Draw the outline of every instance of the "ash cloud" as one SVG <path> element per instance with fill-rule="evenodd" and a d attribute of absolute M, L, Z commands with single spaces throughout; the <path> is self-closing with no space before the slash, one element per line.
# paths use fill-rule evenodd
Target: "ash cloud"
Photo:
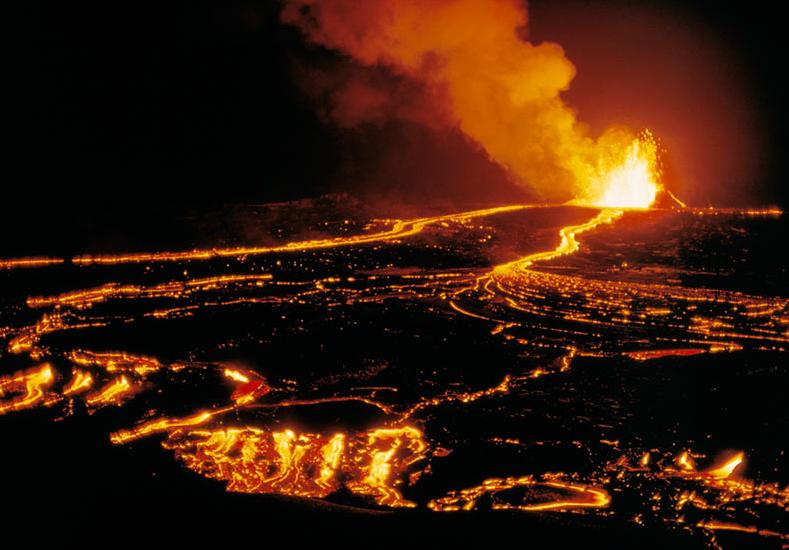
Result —
<path fill-rule="evenodd" d="M 576 71 L 558 44 L 547 42 L 535 45 L 527 41 L 527 13 L 524 3 L 514 0 L 381 0 L 362 2 L 351 0 L 286 0 L 281 15 L 282 22 L 298 27 L 309 42 L 342 53 L 353 61 L 351 68 L 300 71 L 301 84 L 323 109 L 323 114 L 344 128 L 365 124 L 385 124 L 388 120 L 399 119 L 436 128 L 457 129 L 479 146 L 521 186 L 533 190 L 545 200 L 559 202 L 583 197 L 594 178 L 599 158 L 634 137 L 627 129 L 608 131 L 598 140 L 592 139 L 559 94 L 569 88 Z"/>

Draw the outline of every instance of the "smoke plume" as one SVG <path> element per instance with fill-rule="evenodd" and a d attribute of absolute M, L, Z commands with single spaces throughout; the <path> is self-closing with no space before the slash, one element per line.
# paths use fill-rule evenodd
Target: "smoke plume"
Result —
<path fill-rule="evenodd" d="M 494 160 L 507 168 L 519 184 L 531 188 L 548 201 L 582 200 L 598 195 L 601 170 L 621 155 L 635 136 L 624 128 L 611 129 L 594 140 L 559 94 L 568 88 L 576 70 L 559 45 L 552 43 L 531 44 L 526 38 L 527 16 L 524 2 L 517 0 L 330 0 L 286 0 L 281 16 L 284 22 L 297 26 L 311 42 L 343 53 L 365 69 L 390 72 L 399 84 L 393 87 L 378 85 L 370 76 L 356 78 L 351 74 L 322 76 L 319 85 L 333 89 L 331 115 L 337 123 L 346 126 L 400 116 L 430 124 L 454 125 L 483 148 Z"/>

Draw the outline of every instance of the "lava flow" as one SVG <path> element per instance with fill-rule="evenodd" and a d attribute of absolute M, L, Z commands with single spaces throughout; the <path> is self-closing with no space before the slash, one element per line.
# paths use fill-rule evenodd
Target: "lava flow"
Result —
<path fill-rule="evenodd" d="M 710 459 L 728 429 L 708 415 L 706 427 L 684 421 L 682 398 L 665 411 L 665 395 L 687 395 L 697 371 L 711 380 L 716 391 L 732 380 L 742 383 L 739 363 L 758 373 L 773 373 L 769 362 L 788 353 L 789 299 L 771 289 L 737 288 L 731 271 L 702 272 L 664 253 L 666 247 L 704 247 L 707 236 L 732 228 L 731 244 L 757 231 L 770 231 L 780 211 L 648 209 L 660 188 L 652 141 L 640 137 L 607 173 L 602 193 L 562 207 L 514 205 L 406 220 L 366 221 L 373 230 L 282 243 L 173 252 L 94 254 L 46 264 L 4 261 L 5 277 L 29 286 L 2 315 L 3 363 L 21 365 L 0 378 L 0 416 L 10 422 L 25 409 L 44 407 L 72 423 L 89 422 L 105 413 L 125 420 L 107 435 L 110 444 L 134 447 L 143 438 L 160 438 L 162 447 L 190 470 L 224 484 L 228 491 L 330 499 L 356 506 L 471 513 L 481 510 L 539 513 L 601 514 L 701 537 L 702 545 L 717 546 L 728 536 L 748 536 L 786 544 L 788 494 L 771 476 L 786 480 L 781 469 L 760 468 L 755 479 L 744 478 L 745 451 L 717 462 Z M 46 277 L 25 283 L 21 267 L 36 267 L 69 277 L 46 293 Z M 748 456 L 784 452 L 739 436 Z M 730 399 L 722 406 L 712 390 L 704 397 L 710 407 L 735 408 L 742 422 L 749 412 Z M 638 411 L 653 386 L 667 389 L 654 397 L 652 417 Z M 695 249 L 687 249 L 686 263 L 699 257 Z M 745 239 L 742 254 L 754 247 Z"/>

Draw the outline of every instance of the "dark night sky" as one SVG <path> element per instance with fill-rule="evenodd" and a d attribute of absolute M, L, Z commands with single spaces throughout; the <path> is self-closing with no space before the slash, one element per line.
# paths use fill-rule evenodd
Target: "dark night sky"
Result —
<path fill-rule="evenodd" d="M 296 198 L 338 190 L 474 200 L 484 200 L 472 179 L 487 180 L 486 194 L 509 199 L 517 195 L 500 170 L 456 134 L 443 133 L 438 141 L 430 130 L 406 124 L 341 131 L 321 121 L 314 108 L 293 83 L 293 63 L 335 63 L 336 55 L 303 44 L 296 30 L 277 23 L 277 1 L 157 2 L 45 2 L 30 0 L 12 24 L 17 35 L 6 69 L 5 87 L 11 91 L 4 115 L 10 177 L 5 177 L 4 229 L 39 211 L 61 224 L 72 207 L 76 218 L 93 216 L 91 208 L 100 205 L 103 212 L 150 211 L 155 204 L 258 202 Z M 585 2 L 586 9 L 626 10 L 636 6 L 682 14 L 722 39 L 742 62 L 754 100 L 765 122 L 763 175 L 759 190 L 760 200 L 787 205 L 785 138 L 786 111 L 783 78 L 785 46 L 780 9 L 765 2 L 731 5 L 711 1 L 681 2 Z M 547 1 L 532 3 L 534 25 L 545 19 Z M 445 160 L 426 169 L 422 159 Z M 392 146 L 403 152 L 398 159 L 391 157 Z"/>

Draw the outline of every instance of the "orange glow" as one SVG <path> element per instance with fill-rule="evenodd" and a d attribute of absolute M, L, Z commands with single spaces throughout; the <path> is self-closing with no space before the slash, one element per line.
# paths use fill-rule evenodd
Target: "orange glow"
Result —
<path fill-rule="evenodd" d="M 225 412 L 225 410 L 210 412 L 201 412 L 189 417 L 177 419 L 163 418 L 147 422 L 131 430 L 123 430 L 113 433 L 110 438 L 113 443 L 118 444 L 124 444 L 153 434 L 167 431 L 171 431 L 177 428 L 191 427 L 203 424 L 219 412 Z"/>
<path fill-rule="evenodd" d="M 625 148 L 612 148 L 601 153 L 597 169 L 582 186 L 581 196 L 571 203 L 610 208 L 647 208 L 652 205 L 662 187 L 660 183 L 660 174 L 657 163 L 657 146 L 652 134 L 647 131 L 636 138 Z"/>
<path fill-rule="evenodd" d="M 712 521 L 700 521 L 696 526 L 712 531 L 722 530 L 725 531 L 737 531 L 746 533 L 755 534 L 765 537 L 775 537 L 789 542 L 789 534 L 764 529 L 760 529 L 755 526 L 749 526 L 737 524 L 738 523 L 710 520 Z"/>
<path fill-rule="evenodd" d="M 239 384 L 231 395 L 231 399 L 238 405 L 250 403 L 259 397 L 265 395 L 270 391 L 270 387 L 266 384 L 265 379 L 253 371 L 243 371 L 239 369 L 225 368 L 223 372 L 224 376 L 230 380 Z"/>
<path fill-rule="evenodd" d="M 574 110 L 563 101 L 561 94 L 569 88 L 576 70 L 559 45 L 549 42 L 534 44 L 523 38 L 529 22 L 524 3 L 511 0 L 458 0 L 426 3 L 422 0 L 383 0 L 359 3 L 354 0 L 287 0 L 281 19 L 302 29 L 308 40 L 345 53 L 362 66 L 385 66 L 397 75 L 415 81 L 420 97 L 410 100 L 421 106 L 401 116 L 435 125 L 455 126 L 486 150 L 492 159 L 509 169 L 523 186 L 535 190 L 546 202 L 559 203 L 574 200 L 578 204 L 620 208 L 648 208 L 653 202 L 660 188 L 656 167 L 657 147 L 649 132 L 640 136 L 622 127 L 611 127 L 595 137 L 578 121 Z M 382 110 L 363 108 L 369 94 L 349 93 L 352 88 L 366 89 L 364 83 L 353 82 L 333 91 L 337 107 L 332 111 L 340 126 L 353 126 L 366 118 L 380 119 Z M 384 90 L 375 94 L 378 103 L 399 103 Z"/>
<path fill-rule="evenodd" d="M 732 474 L 744 460 L 744 452 L 739 452 L 725 462 L 719 467 L 706 471 L 707 474 L 717 478 L 727 478 L 732 475 Z"/>
<path fill-rule="evenodd" d="M 661 509 L 661 501 L 672 505 L 674 516 L 667 507 L 663 508 L 664 521 L 673 522 L 685 527 L 688 513 L 694 516 L 694 526 L 709 531 L 738 531 L 764 537 L 777 537 L 789 540 L 787 535 L 776 530 L 767 528 L 763 525 L 750 525 L 732 521 L 740 519 L 769 523 L 771 514 L 763 514 L 756 511 L 772 509 L 787 511 L 789 504 L 789 489 L 776 483 L 762 483 L 734 476 L 734 472 L 744 459 L 744 453 L 739 452 L 729 458 L 721 466 L 698 471 L 689 451 L 685 451 L 674 459 L 679 468 L 665 464 L 662 460 L 653 461 L 654 466 L 646 468 L 642 458 L 640 468 L 630 467 L 628 457 L 622 457 L 614 464 L 607 467 L 609 473 L 616 472 L 615 477 L 626 484 L 630 483 L 630 476 L 634 476 L 639 486 L 645 480 L 659 481 L 651 495 L 643 494 L 648 502 L 652 502 L 656 511 Z M 748 508 L 748 513 L 741 515 L 731 514 L 742 507 Z M 780 523 L 773 525 L 780 528 Z"/>
<path fill-rule="evenodd" d="M 101 367 L 108 372 L 128 371 L 143 376 L 161 369 L 162 367 L 158 360 L 154 358 L 130 354 L 122 352 L 94 352 L 83 350 L 71 352 L 68 356 L 73 363 L 84 367 L 93 366 Z"/>
<path fill-rule="evenodd" d="M 44 364 L 37 368 L 0 378 L 0 398 L 8 392 L 23 394 L 21 396 L 0 402 L 0 415 L 10 412 L 30 408 L 43 403 L 45 398 L 45 390 L 54 380 L 54 375 L 50 364 Z"/>
<path fill-rule="evenodd" d="M 364 477 L 350 482 L 347 486 L 354 492 L 373 496 L 378 504 L 395 507 L 414 507 L 413 503 L 403 499 L 397 487 L 399 481 L 395 478 L 411 464 L 423 458 L 427 447 L 420 432 L 414 428 L 406 426 L 402 428 L 376 429 L 368 432 L 366 445 L 359 446 L 357 451 L 363 458 L 364 466 L 360 469 Z"/>
<path fill-rule="evenodd" d="M 671 349 L 645 350 L 629 352 L 625 352 L 624 354 L 633 359 L 640 361 L 644 361 L 671 356 L 689 356 L 706 353 L 709 350 L 696 348 L 686 348 L 684 349 Z"/>
<path fill-rule="evenodd" d="M 444 497 L 430 501 L 427 506 L 434 511 L 449 512 L 475 510 L 482 496 L 490 494 L 493 498 L 492 510 L 517 510 L 530 512 L 549 511 L 560 511 L 581 508 L 606 508 L 611 502 L 610 496 L 604 489 L 564 481 L 550 474 L 545 481 L 539 481 L 530 476 L 518 478 L 496 478 L 488 479 L 478 486 L 451 492 Z M 558 490 L 563 493 L 568 493 L 566 497 L 552 495 L 553 491 L 546 491 L 542 502 L 532 502 L 510 503 L 501 498 L 509 490 L 518 487 L 530 487 L 536 490 L 541 489 Z M 529 498 L 535 498 L 532 492 Z"/>
<path fill-rule="evenodd" d="M 91 387 L 93 383 L 93 379 L 91 374 L 73 368 L 72 373 L 72 379 L 62 388 L 62 394 L 65 396 L 73 395 L 85 391 Z"/>
<path fill-rule="evenodd" d="M 336 433 L 327 444 L 323 446 L 321 452 L 323 456 L 322 466 L 320 470 L 320 474 L 316 482 L 319 486 L 327 488 L 331 487 L 335 473 L 337 469 L 345 447 L 345 434 L 341 433 Z"/>
<path fill-rule="evenodd" d="M 123 375 L 106 385 L 97 392 L 87 397 L 86 402 L 88 405 L 96 407 L 111 405 L 119 405 L 134 392 L 134 388 L 125 375 Z"/>
<path fill-rule="evenodd" d="M 695 463 L 688 452 L 686 450 L 675 459 L 677 464 L 683 471 L 695 471 L 696 468 Z"/>
<path fill-rule="evenodd" d="M 212 430 L 181 431 L 172 423 L 168 426 L 158 425 L 172 431 L 163 446 L 174 451 L 176 456 L 191 469 L 205 476 L 225 481 L 229 491 L 253 493 L 270 493 L 309 497 L 326 497 L 343 486 L 357 494 L 370 496 L 377 504 L 396 507 L 414 506 L 404 498 L 398 489 L 409 466 L 424 458 L 427 446 L 420 431 L 410 427 L 373 429 L 365 433 L 354 434 L 336 433 L 329 436 L 286 429 L 281 431 L 268 431 L 250 426 Z M 190 420 L 196 423 L 201 422 L 203 417 L 199 414 Z M 117 436 L 115 442 L 125 442 L 124 436 Z"/>
<path fill-rule="evenodd" d="M 245 375 L 238 370 L 234 369 L 227 369 L 227 367 L 224 371 L 224 375 L 228 378 L 237 382 L 249 383 L 249 377 Z"/>
<path fill-rule="evenodd" d="M 561 238 L 559 245 L 553 250 L 535 253 L 509 263 L 496 266 L 492 272 L 493 276 L 512 276 L 538 262 L 548 261 L 564 255 L 572 254 L 578 250 L 580 245 L 576 239 L 576 235 L 594 229 L 603 224 L 609 224 L 622 216 L 622 210 L 605 209 L 589 221 L 581 224 L 562 228 L 559 233 Z"/>
<path fill-rule="evenodd" d="M 606 3 L 602 2 L 549 1 L 528 3 L 534 23 L 531 35 L 536 42 L 548 39 L 558 41 L 577 68 L 577 76 L 563 97 L 579 111 L 593 133 L 604 131 L 613 122 L 625 120 L 636 128 L 650 128 L 660 136 L 672 153 L 665 185 L 676 185 L 682 197 L 692 203 L 758 203 L 765 199 L 757 183 L 766 179 L 761 153 L 768 147 L 764 116 L 768 113 L 753 92 L 753 82 L 746 76 L 747 62 L 738 55 L 739 44 L 724 33 L 715 32 L 704 16 L 691 16 L 679 3 L 673 6 L 649 2 Z"/>
<path fill-rule="evenodd" d="M 423 400 L 407 410 L 399 417 L 402 420 L 408 419 L 417 412 L 428 407 L 434 407 L 445 402 L 459 401 L 465 403 L 473 402 L 481 398 L 493 396 L 493 395 L 507 393 L 509 390 L 509 386 L 512 378 L 507 374 L 500 384 L 494 387 L 474 392 L 466 392 L 450 393 L 430 399 Z"/>
<path fill-rule="evenodd" d="M 247 284 L 260 285 L 271 279 L 271 275 L 263 274 L 259 275 L 231 275 L 167 282 L 148 287 L 110 283 L 98 287 L 68 292 L 54 296 L 28 298 L 27 305 L 32 308 L 46 307 L 55 305 L 68 306 L 80 309 L 88 308 L 95 304 L 119 297 L 142 298 L 165 297 L 179 297 L 196 292 L 214 289 L 235 284 Z M 96 257 L 95 262 L 111 264 L 153 260 L 163 261 L 180 259 L 190 259 L 187 254 L 182 258 L 180 253 L 174 254 L 169 253 L 147 254 L 125 256 Z M 101 257 L 108 261 L 101 262 Z M 79 263 L 73 258 L 73 263 Z"/>
<path fill-rule="evenodd" d="M 38 257 L 26 257 L 20 258 L 0 259 L 0 269 L 9 269 L 46 267 L 64 263 L 64 260 L 60 258 Z"/>
<path fill-rule="evenodd" d="M 419 218 L 408 220 L 392 220 L 392 227 L 387 230 L 350 236 L 292 242 L 276 246 L 199 249 L 179 252 L 155 252 L 109 255 L 85 255 L 72 258 L 72 263 L 76 265 L 113 265 L 131 263 L 195 261 L 202 261 L 225 257 L 239 257 L 344 247 L 397 240 L 420 233 L 427 226 L 531 208 L 539 206 L 519 204 L 496 207 L 445 215 Z M 83 302 L 94 297 L 99 301 L 105 299 L 106 295 L 116 293 L 140 293 L 139 287 L 120 287 L 116 284 L 98 289 L 68 294 L 52 298 L 38 298 L 28 302 L 31 307 L 38 307 L 56 302 L 75 301 Z M 236 282 L 251 279 L 271 279 L 271 274 L 260 276 L 236 276 L 211 278 L 189 282 L 189 288 L 217 283 Z M 170 287 L 163 284 L 158 291 L 163 295 L 186 289 L 182 283 L 171 283 Z"/>
<path fill-rule="evenodd" d="M 196 370 L 200 383 L 220 383 L 219 403 L 197 404 L 184 416 L 165 416 L 154 399 L 130 411 L 146 411 L 123 429 L 112 428 L 110 442 L 121 445 L 157 435 L 181 463 L 200 475 L 224 483 L 229 491 L 321 498 L 350 492 L 383 507 L 427 507 L 435 511 L 492 510 L 617 514 L 621 483 L 644 497 L 633 502 L 672 522 L 674 513 L 704 510 L 704 526 L 695 517 L 686 524 L 710 531 L 730 502 L 786 507 L 786 489 L 739 478 L 743 452 L 712 468 L 695 466 L 705 455 L 628 448 L 628 436 L 611 427 L 592 441 L 571 441 L 596 461 L 601 444 L 621 456 L 614 465 L 603 463 L 581 473 L 568 472 L 491 478 L 467 489 L 442 488 L 431 495 L 420 486 L 410 495 L 407 487 L 433 472 L 438 477 L 442 459 L 456 452 L 450 440 L 430 440 L 417 423 L 423 419 L 430 428 L 442 414 L 488 398 L 494 407 L 545 382 L 544 377 L 571 376 L 575 356 L 614 357 L 644 361 L 661 357 L 742 349 L 749 340 L 761 345 L 787 343 L 786 298 L 649 283 L 630 283 L 550 271 L 549 261 L 582 251 L 581 233 L 599 230 L 621 219 L 664 215 L 660 212 L 630 214 L 617 207 L 588 212 L 589 220 L 556 229 L 554 248 L 521 256 L 508 250 L 507 263 L 491 267 L 390 275 L 397 270 L 317 275 L 295 283 L 282 276 L 244 273 L 192 278 L 184 268 L 184 279 L 144 284 L 113 283 L 28 299 L 28 308 L 50 308 L 35 322 L 26 317 L 19 327 L 2 328 L 10 351 L 39 362 L 38 357 L 52 357 L 53 365 L 66 364 L 65 377 L 46 366 L 0 379 L 0 412 L 63 402 L 66 414 L 75 414 L 75 399 L 84 399 L 89 414 L 99 414 L 98 406 L 119 404 L 146 387 L 162 394 Z M 130 323 L 160 313 L 155 323 L 163 323 L 171 311 L 207 312 L 221 304 L 260 300 L 287 313 L 288 303 L 309 304 L 332 319 L 332 306 L 425 295 L 451 316 L 467 315 L 486 337 L 504 338 L 510 346 L 536 346 L 549 352 L 549 359 L 517 365 L 486 386 L 437 385 L 424 394 L 405 392 L 395 385 L 361 382 L 349 389 L 327 392 L 326 387 L 280 378 L 285 369 L 267 372 L 265 364 L 247 368 L 187 353 L 184 363 L 168 364 L 154 357 L 125 351 L 93 351 L 69 346 L 59 349 L 64 339 L 45 336 L 102 325 L 111 310 L 111 323 Z M 287 243 L 278 248 L 293 251 L 398 242 L 416 234 L 431 239 L 430 225 L 443 237 L 453 231 L 491 229 L 474 218 L 521 211 L 529 206 L 510 206 L 405 220 L 389 220 L 391 229 L 366 235 Z M 340 423 L 307 431 L 281 412 L 289 407 L 308 408 L 319 418 L 325 404 L 351 403 L 375 414 L 375 427 L 355 430 Z M 672 328 L 654 340 L 630 338 L 609 347 L 572 340 L 586 327 L 621 327 L 625 324 Z M 147 260 L 186 261 L 253 250 L 262 254 L 273 249 L 218 249 L 205 256 L 173 256 L 166 252 L 102 257 L 109 264 Z M 585 326 L 555 327 L 555 337 L 528 341 L 522 327 L 539 330 L 540 315 Z M 522 434 L 499 433 L 489 439 L 497 444 L 522 447 L 546 444 Z M 723 211 L 705 209 L 667 215 L 718 215 Z M 760 216 L 769 211 L 743 210 L 734 215 Z M 134 301 L 132 312 L 123 311 L 123 301 Z M 518 216 L 507 216 L 506 224 L 519 223 Z M 660 482 L 654 494 L 647 493 L 654 481 Z M 351 263 L 353 250 L 340 254 Z M 564 209 L 573 216 L 584 215 L 576 209 Z M 277 380 L 273 388 L 263 372 Z M 521 311 L 535 315 L 524 321 Z M 221 268 L 238 267 L 227 261 Z"/>

